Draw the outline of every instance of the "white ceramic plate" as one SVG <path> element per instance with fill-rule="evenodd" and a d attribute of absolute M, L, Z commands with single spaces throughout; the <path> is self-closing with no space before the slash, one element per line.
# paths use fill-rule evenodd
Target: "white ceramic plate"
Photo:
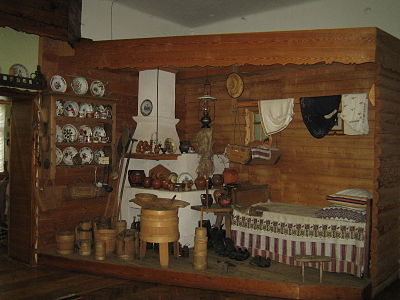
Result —
<path fill-rule="evenodd" d="M 64 142 L 74 142 L 77 140 L 78 136 L 78 132 L 75 126 L 71 124 L 67 124 L 63 126 L 62 130 L 63 138 Z"/>
<path fill-rule="evenodd" d="M 75 147 L 66 147 L 63 151 L 63 162 L 67 165 L 73 165 L 73 158 L 78 152 Z"/>
<path fill-rule="evenodd" d="M 79 128 L 79 134 L 82 136 L 86 136 L 84 137 L 91 136 L 92 136 L 93 132 L 92 134 L 92 129 L 87 125 L 81 125 Z"/>
<path fill-rule="evenodd" d="M 62 128 L 58 125 L 56 125 L 56 142 L 59 142 L 60 143 L 64 141 L 64 138 Z"/>
<path fill-rule="evenodd" d="M 11 75 L 21 77 L 29 77 L 29 73 L 27 68 L 24 65 L 20 64 L 13 64 L 9 69 L 9 75 Z"/>
<path fill-rule="evenodd" d="M 93 160 L 93 151 L 88 147 L 84 147 L 80 149 L 79 154 L 82 160 L 82 164 L 90 164 Z"/>
<path fill-rule="evenodd" d="M 177 182 L 179 183 L 183 183 L 183 181 L 190 180 L 194 181 L 193 180 L 193 177 L 191 176 L 192 175 L 186 172 L 181 173 L 178 177 L 178 178 Z"/>
<path fill-rule="evenodd" d="M 79 112 L 79 105 L 74 101 L 66 101 L 64 104 L 64 115 L 70 117 L 77 117 Z"/>
<path fill-rule="evenodd" d="M 65 80 L 62 76 L 58 75 L 54 75 L 51 79 L 50 84 L 51 89 L 56 92 L 60 92 L 64 93 L 65 92 L 67 88 L 67 84 Z"/>
<path fill-rule="evenodd" d="M 92 104 L 87 103 L 83 103 L 80 105 L 79 112 L 79 116 L 86 117 L 87 112 L 88 113 L 92 113 L 93 112 L 93 108 Z"/>
<path fill-rule="evenodd" d="M 103 127 L 97 126 L 93 129 L 93 136 L 98 137 L 105 137 L 106 135 L 106 133 Z"/>
<path fill-rule="evenodd" d="M 99 151 L 95 151 L 94 154 L 94 160 L 96 164 L 99 164 L 99 158 L 101 157 L 105 157 L 105 154 L 103 150 L 97 150 Z"/>
<path fill-rule="evenodd" d="M 63 160 L 63 153 L 60 149 L 56 147 L 56 165 L 59 165 Z"/>
<path fill-rule="evenodd" d="M 74 92 L 79 95 L 83 95 L 87 93 L 88 89 L 88 84 L 85 78 L 83 77 L 78 77 L 74 78 L 71 84 L 71 86 Z"/>
<path fill-rule="evenodd" d="M 64 112 L 64 108 L 63 104 L 61 100 L 56 100 L 56 115 L 58 116 L 62 116 Z"/>
<path fill-rule="evenodd" d="M 96 80 L 91 83 L 90 88 L 91 94 L 94 96 L 101 97 L 103 96 L 105 92 L 105 87 L 104 85 L 101 81 L 97 80 Z"/>

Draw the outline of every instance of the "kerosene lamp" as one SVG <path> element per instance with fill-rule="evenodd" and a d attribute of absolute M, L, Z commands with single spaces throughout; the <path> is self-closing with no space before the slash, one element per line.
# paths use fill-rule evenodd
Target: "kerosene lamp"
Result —
<path fill-rule="evenodd" d="M 202 107 L 203 111 L 203 115 L 199 122 L 203 123 L 201 128 L 210 128 L 210 124 L 212 120 L 209 114 L 209 101 L 213 101 L 217 99 L 216 98 L 211 96 L 211 85 L 210 83 L 207 79 L 204 85 L 204 95 L 200 97 L 197 98 L 198 100 L 203 101 Z"/>

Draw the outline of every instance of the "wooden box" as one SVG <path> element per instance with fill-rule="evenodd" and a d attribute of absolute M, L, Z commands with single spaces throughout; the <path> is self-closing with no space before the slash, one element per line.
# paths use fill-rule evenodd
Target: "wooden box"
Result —
<path fill-rule="evenodd" d="M 239 207 L 244 207 L 261 202 L 267 202 L 269 197 L 268 188 L 268 184 L 262 185 L 253 185 L 249 183 L 241 183 L 237 188 L 233 190 L 233 204 Z"/>

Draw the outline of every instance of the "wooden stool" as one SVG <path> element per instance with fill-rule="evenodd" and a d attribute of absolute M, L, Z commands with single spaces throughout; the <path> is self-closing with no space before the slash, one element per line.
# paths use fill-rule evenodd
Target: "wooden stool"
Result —
<path fill-rule="evenodd" d="M 159 252 L 160 266 L 163 267 L 168 267 L 169 263 L 169 255 L 168 242 L 166 243 L 159 243 Z M 147 242 L 142 240 L 140 242 L 140 258 L 142 258 L 145 256 L 147 247 Z M 177 258 L 179 257 L 179 246 L 178 241 L 174 241 L 173 244 L 174 257 Z"/>
<path fill-rule="evenodd" d="M 324 256 L 320 256 L 304 255 L 305 256 L 300 255 L 295 257 L 295 260 L 301 263 L 301 268 L 302 280 L 304 283 L 305 277 L 305 268 L 304 264 L 307 262 L 318 262 L 319 271 L 320 283 L 322 283 L 323 269 L 323 263 L 325 262 L 329 262 L 331 261 L 331 257 Z"/>

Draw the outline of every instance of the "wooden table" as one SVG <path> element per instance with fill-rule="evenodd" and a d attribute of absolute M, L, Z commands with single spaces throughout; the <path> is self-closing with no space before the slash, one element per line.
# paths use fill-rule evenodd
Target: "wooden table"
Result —
<path fill-rule="evenodd" d="M 327 256 L 321 256 L 303 255 L 297 255 L 296 257 L 295 255 L 295 260 L 301 263 L 301 268 L 302 280 L 304 283 L 305 277 L 305 271 L 304 264 L 307 262 L 317 262 L 319 266 L 319 275 L 320 283 L 322 283 L 323 271 L 324 267 L 323 263 L 325 262 L 329 262 L 333 259 L 332 258 Z"/>
<path fill-rule="evenodd" d="M 231 238 L 231 221 L 233 209 L 231 206 L 226 207 L 222 207 L 215 203 L 208 207 L 200 205 L 191 206 L 191 209 L 198 211 L 209 213 L 211 212 L 215 214 L 217 216 L 216 221 L 214 225 L 215 227 L 220 228 L 222 221 L 223 218 L 225 218 L 225 224 L 226 236 L 227 238 Z"/>

